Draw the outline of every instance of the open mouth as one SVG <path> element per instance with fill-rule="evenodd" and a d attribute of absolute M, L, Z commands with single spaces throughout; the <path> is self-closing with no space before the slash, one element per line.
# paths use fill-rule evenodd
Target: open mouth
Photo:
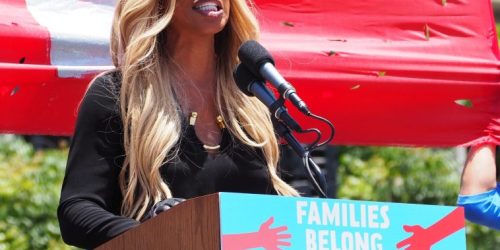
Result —
<path fill-rule="evenodd" d="M 223 9 L 221 5 L 214 2 L 206 2 L 194 6 L 193 9 L 193 10 L 204 13 L 218 12 L 222 10 Z"/>

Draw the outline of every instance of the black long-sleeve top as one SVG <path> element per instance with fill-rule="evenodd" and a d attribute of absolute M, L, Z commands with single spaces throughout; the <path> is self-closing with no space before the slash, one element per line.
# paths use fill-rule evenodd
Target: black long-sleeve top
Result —
<path fill-rule="evenodd" d="M 113 72 L 97 78 L 87 92 L 80 106 L 74 134 L 70 149 L 66 172 L 62 188 L 58 214 L 62 237 L 66 243 L 83 248 L 94 248 L 125 231 L 139 225 L 138 221 L 119 215 L 123 197 L 119 188 L 118 177 L 124 160 L 123 129 L 118 100 L 121 82 L 120 73 Z M 228 131 L 224 130 L 221 143 L 221 151 L 215 156 L 208 155 L 195 133 L 194 128 L 185 122 L 178 145 L 180 152 L 175 160 L 162 166 L 160 172 L 163 179 L 169 186 L 174 197 L 187 198 L 218 192 L 237 192 L 275 194 L 261 150 L 253 149 L 235 140 Z"/>

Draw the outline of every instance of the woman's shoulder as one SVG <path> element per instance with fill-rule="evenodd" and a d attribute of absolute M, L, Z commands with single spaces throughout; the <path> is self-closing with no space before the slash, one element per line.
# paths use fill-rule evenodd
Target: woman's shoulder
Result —
<path fill-rule="evenodd" d="M 121 85 L 121 72 L 115 69 L 110 71 L 104 72 L 94 78 L 89 87 L 87 94 L 105 94 L 108 96 L 117 98 L 119 96 Z"/>
<path fill-rule="evenodd" d="M 91 83 L 87 90 L 80 106 L 80 111 L 90 111 L 93 113 L 109 113 L 109 112 L 117 114 L 120 110 L 119 103 L 120 96 L 121 78 L 121 73 L 117 70 L 105 72 L 95 77 Z"/>

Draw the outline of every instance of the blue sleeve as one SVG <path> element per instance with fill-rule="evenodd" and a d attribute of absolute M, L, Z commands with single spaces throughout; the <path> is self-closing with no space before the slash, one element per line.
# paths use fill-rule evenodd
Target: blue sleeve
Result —
<path fill-rule="evenodd" d="M 497 188 L 483 193 L 472 195 L 459 195 L 457 203 L 460 206 L 464 207 L 465 211 L 465 215 L 466 219 L 472 222 L 479 224 L 498 230 L 500 230 L 500 183 L 498 183 Z"/>

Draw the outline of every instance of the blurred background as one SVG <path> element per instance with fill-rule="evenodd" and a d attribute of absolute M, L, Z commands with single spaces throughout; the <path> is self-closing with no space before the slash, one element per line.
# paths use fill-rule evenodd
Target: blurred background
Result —
<path fill-rule="evenodd" d="M 314 159 L 324 171 L 327 177 L 331 197 L 360 200 L 428 204 L 455 205 L 459 187 L 460 174 L 466 157 L 466 148 L 409 148 L 330 146 L 314 152 Z M 0 249 L 72 249 L 63 243 L 60 237 L 56 213 L 62 180 L 64 174 L 70 138 L 62 137 L 7 135 L 0 135 Z M 287 148 L 283 148 L 282 165 L 285 171 L 284 176 L 306 196 L 315 196 L 314 191 L 309 187 L 301 164 Z M 467 249 L 500 249 L 500 233 L 477 225 L 467 224 Z M 496 21 L 500 18 L 500 0 L 493 0 Z M 497 35 L 500 26 L 497 21 Z M 497 147 L 497 167 L 499 153 Z"/>

